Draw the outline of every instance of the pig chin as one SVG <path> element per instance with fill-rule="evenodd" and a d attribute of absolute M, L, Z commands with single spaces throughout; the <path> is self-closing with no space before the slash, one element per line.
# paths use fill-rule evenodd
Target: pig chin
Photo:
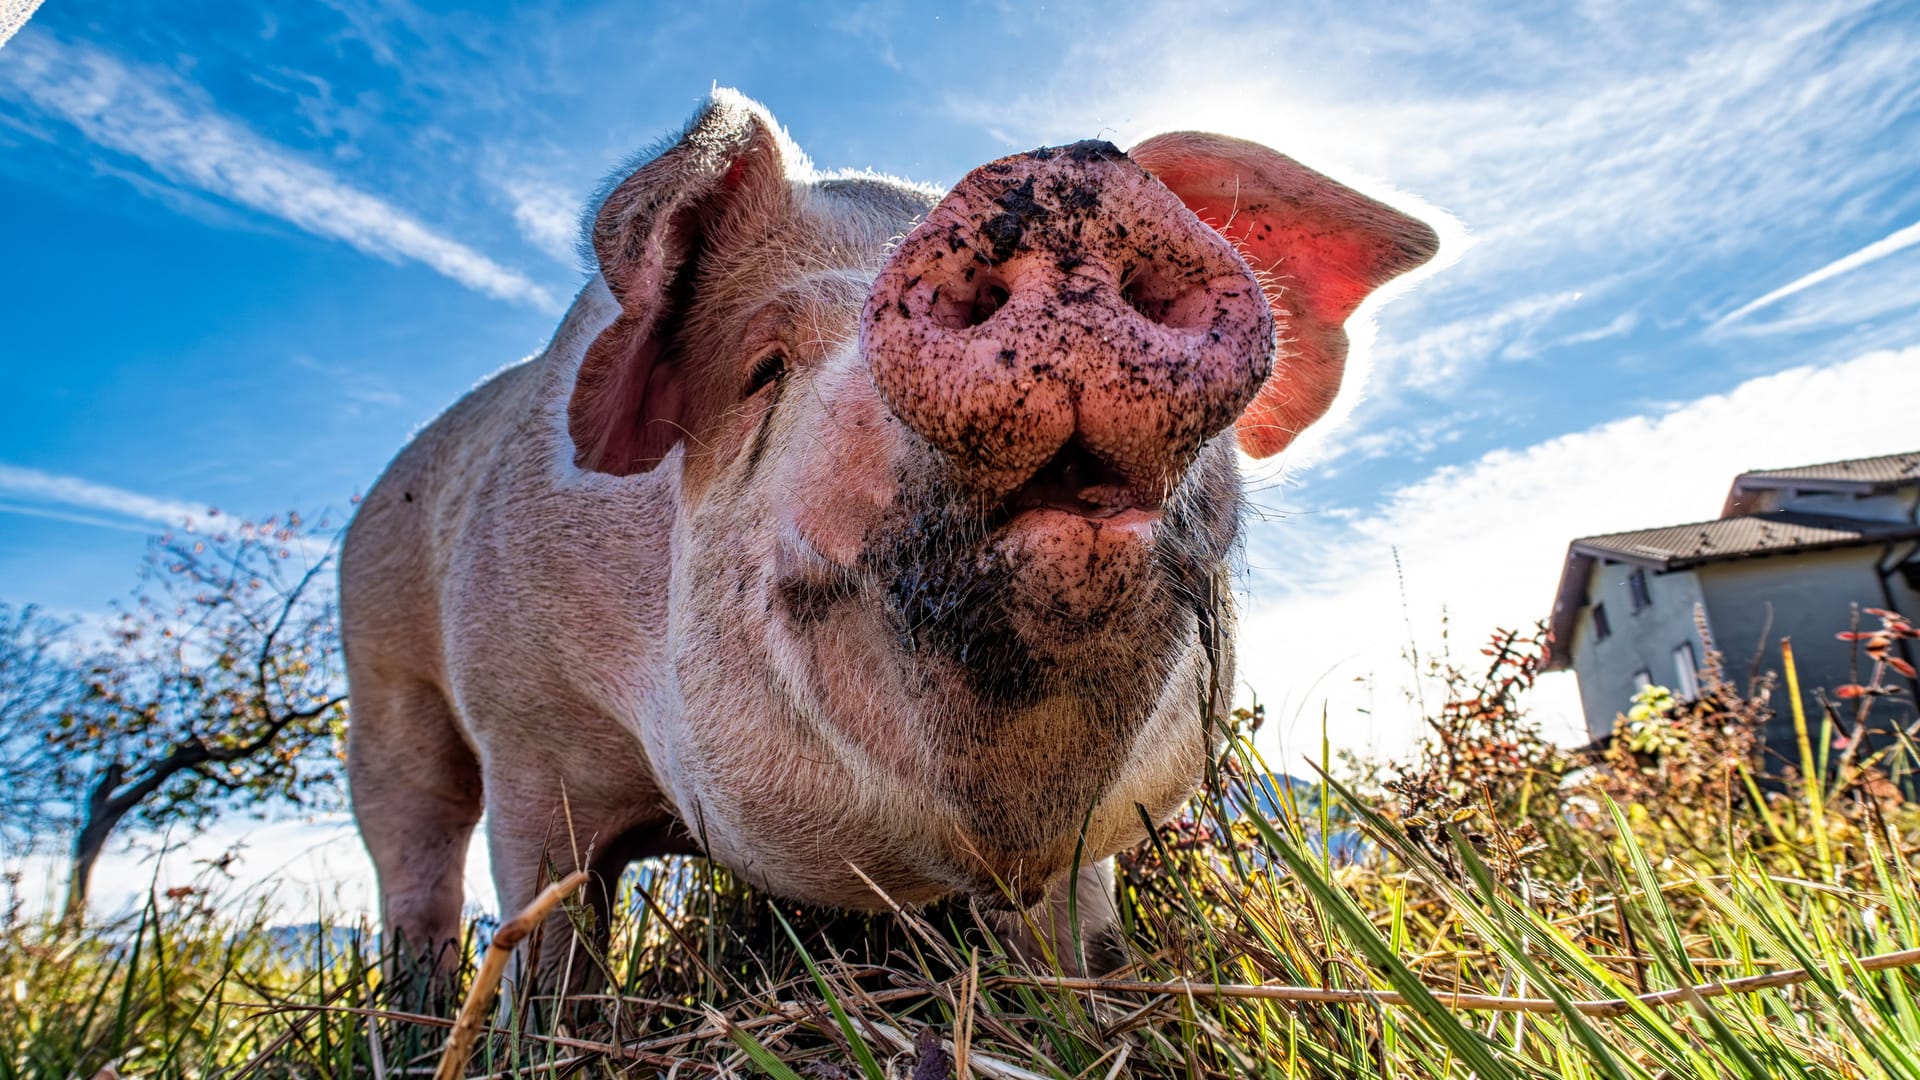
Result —
<path fill-rule="evenodd" d="M 1187 643 L 1197 608 L 1213 603 L 1208 584 L 1226 560 L 1237 534 L 1238 490 L 1230 448 L 1207 453 L 1171 499 L 1156 507 L 1138 506 L 1117 497 L 1095 506 L 1021 494 L 985 509 L 962 495 L 929 498 L 904 509 L 869 548 L 869 570 L 886 591 L 888 612 L 903 648 L 917 666 L 962 671 L 981 702 L 1017 707 L 1065 690 L 1129 687 L 1153 696 L 1145 681 Z M 923 483 L 905 490 L 957 490 Z"/>
<path fill-rule="evenodd" d="M 1039 507 L 1021 511 L 997 532 L 983 554 L 986 562 L 1005 566 L 1013 592 L 1008 608 L 1014 633 L 1042 645 L 1051 637 L 1090 633 L 1107 623 L 1115 612 L 1137 601 L 1154 571 L 1153 533 L 1164 522 L 1161 512 L 1131 508 L 1106 517 L 1091 517 L 1070 509 Z"/>

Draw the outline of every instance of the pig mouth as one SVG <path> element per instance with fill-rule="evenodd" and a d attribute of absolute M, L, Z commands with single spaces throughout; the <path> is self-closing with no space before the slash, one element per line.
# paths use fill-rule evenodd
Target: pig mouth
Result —
<path fill-rule="evenodd" d="M 1071 442 L 1009 495 L 984 505 L 937 462 L 924 459 L 900 473 L 898 491 L 919 493 L 902 501 L 868 536 L 858 575 L 874 587 L 908 668 L 928 675 L 958 669 L 982 699 L 1013 705 L 1061 690 L 1065 684 L 1112 685 L 1115 664 L 1137 672 L 1175 649 L 1197 601 L 1209 595 L 1206 583 L 1228 558 L 1238 537 L 1240 504 L 1237 472 L 1230 443 L 1209 446 L 1184 481 L 1168 494 L 1144 491 L 1077 443 Z"/>
<path fill-rule="evenodd" d="M 1143 491 L 1122 473 L 1075 440 L 1070 440 L 1052 459 L 1006 497 L 990 517 L 990 532 L 982 556 L 1005 566 L 1010 593 L 1011 627 L 1030 636 L 1058 637 L 1065 631 L 1101 624 L 1151 586 L 1157 570 L 1153 553 L 1165 525 L 1164 498 Z"/>
<path fill-rule="evenodd" d="M 1115 524 L 1159 521 L 1164 500 L 1138 490 L 1123 474 L 1087 449 L 1077 440 L 1072 440 L 1044 466 L 1005 499 L 997 515 L 1003 525 L 1032 511 L 1048 511 Z"/>

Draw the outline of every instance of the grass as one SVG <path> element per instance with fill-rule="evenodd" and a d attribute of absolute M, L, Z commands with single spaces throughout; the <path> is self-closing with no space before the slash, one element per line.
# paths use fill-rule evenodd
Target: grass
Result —
<path fill-rule="evenodd" d="M 1749 736 L 1764 695 L 1707 672 L 1708 694 L 1693 707 L 1648 695 L 1597 768 L 1543 744 L 1524 719 L 1525 694 L 1539 660 L 1537 642 L 1505 634 L 1478 671 L 1435 666 L 1446 693 L 1429 747 L 1400 770 L 1342 768 L 1307 785 L 1276 784 L 1249 735 L 1259 713 L 1244 711 L 1209 783 L 1182 815 L 1121 860 L 1122 910 L 1132 963 L 1109 979 L 1063 979 L 1013 962 L 962 904 L 860 919 L 775 904 L 699 860 L 675 860 L 626 881 L 610 955 L 574 959 L 603 966 L 611 989 L 588 1000 L 522 1002 L 509 1029 L 484 1029 L 466 1068 L 470 1076 L 761 1075 L 788 1077 L 1032 1076 L 1630 1078 L 1823 1076 L 1920 1077 L 1920 810 L 1897 795 L 1912 747 L 1849 741 L 1871 715 L 1911 707 L 1867 683 L 1851 722 L 1829 698 L 1809 698 L 1796 714 L 1803 762 L 1770 770 Z M 428 1076 L 439 1064 L 453 1009 L 408 999 L 382 980 L 370 947 L 290 955 L 275 946 L 264 910 L 238 913 L 194 894 L 158 897 L 130 921 L 73 934 L 14 915 L 0 931 L 0 1077 L 217 1076 Z M 1366 843 L 1351 859 L 1331 839 L 1356 832 Z M 1839 741 L 1847 750 L 1823 770 L 1816 759 Z"/>

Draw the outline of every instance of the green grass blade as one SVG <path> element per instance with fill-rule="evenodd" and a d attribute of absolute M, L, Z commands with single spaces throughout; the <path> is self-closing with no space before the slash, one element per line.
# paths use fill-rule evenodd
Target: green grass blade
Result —
<path fill-rule="evenodd" d="M 869 1080 L 887 1080 L 885 1073 L 852 1023 L 850 1018 L 788 921 L 777 909 L 770 904 L 771 909 L 791 942 L 817 988 L 822 995 L 857 1061 Z"/>

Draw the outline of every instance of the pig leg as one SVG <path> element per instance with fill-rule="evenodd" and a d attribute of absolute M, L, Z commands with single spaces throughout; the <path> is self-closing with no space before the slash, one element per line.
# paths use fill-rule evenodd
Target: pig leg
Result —
<path fill-rule="evenodd" d="M 522 772 L 488 785 L 488 838 L 496 887 L 503 919 L 521 910 L 550 882 L 583 866 L 591 875 L 577 898 L 585 903 L 586 933 L 576 936 L 575 917 L 564 907 L 555 910 L 515 962 L 513 973 L 518 976 L 532 958 L 537 992 L 591 993 L 605 984 L 601 966 L 609 945 L 613 903 L 622 871 L 637 858 L 694 850 L 681 839 L 670 818 L 657 813 L 642 814 L 642 821 L 634 822 L 636 807 L 626 802 L 596 799 L 586 792 L 569 793 L 561 779 L 539 780 Z"/>
<path fill-rule="evenodd" d="M 590 877 L 577 896 L 588 907 L 586 933 L 577 933 L 574 918 L 564 907 L 548 917 L 531 943 L 518 950 L 511 959 L 496 1008 L 495 1024 L 510 1027 L 526 986 L 524 975 L 530 962 L 535 965 L 534 994 L 585 995 L 600 991 L 608 980 L 601 965 L 607 955 L 616 894 L 624 868 L 639 858 L 692 850 L 671 838 L 677 833 L 649 823 L 616 836 L 611 841 L 582 852 Z M 489 835 L 504 917 L 509 917 L 537 894 L 553 876 L 575 865 L 565 821 L 536 843 L 532 833 Z M 558 1015 L 575 1028 L 606 1016 L 596 1006 L 573 1001 L 562 1004 Z M 508 877 L 530 884 L 509 894 Z M 575 837 L 584 834 L 575 814 Z"/>
<path fill-rule="evenodd" d="M 353 809 L 376 870 L 384 930 L 401 986 L 418 979 L 418 991 L 429 996 L 445 990 L 460 961 L 463 872 L 470 837 L 481 811 L 481 771 L 458 729 L 452 710 L 437 687 L 419 680 L 383 678 L 376 672 L 354 672 L 353 718 L 349 728 L 348 774 Z"/>
<path fill-rule="evenodd" d="M 993 927 L 1014 954 L 1038 969 L 1051 970 L 1056 966 L 1067 975 L 1098 975 L 1118 968 L 1124 960 L 1124 950 L 1117 934 L 1118 911 L 1115 896 L 1112 858 L 1079 869 L 1078 874 L 1063 877 L 1038 904 L 1021 912 L 1001 912 L 993 915 Z"/>
<path fill-rule="evenodd" d="M 554 797 L 564 789 L 560 780 L 544 783 L 523 773 L 488 785 L 488 843 L 501 919 L 510 918 L 527 907 L 546 885 L 585 865 L 592 868 L 596 851 L 606 839 L 586 807 Z M 536 993 L 579 988 L 596 981 L 596 955 L 604 956 L 606 934 L 603 919 L 596 918 L 583 950 L 576 941 L 570 896 L 519 949 L 502 994 L 502 1007 L 519 996 L 529 963 L 534 965 Z M 582 890 L 589 896 L 611 890 L 612 885 L 595 878 Z"/>

